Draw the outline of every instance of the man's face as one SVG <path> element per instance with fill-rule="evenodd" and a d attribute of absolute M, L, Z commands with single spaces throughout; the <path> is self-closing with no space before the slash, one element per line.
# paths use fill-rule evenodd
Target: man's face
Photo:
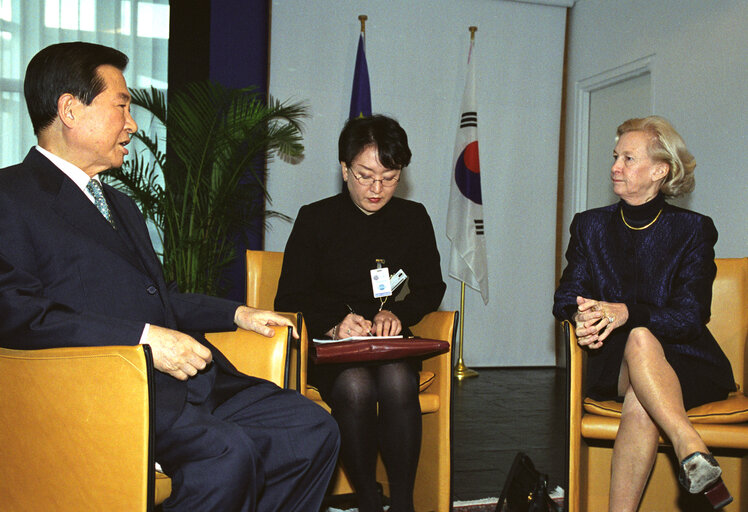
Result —
<path fill-rule="evenodd" d="M 103 65 L 98 68 L 98 74 L 104 81 L 105 89 L 94 98 L 89 106 L 79 102 L 73 110 L 75 118 L 75 129 L 72 133 L 74 147 L 76 151 L 76 164 L 90 176 L 94 175 L 112 168 L 120 167 L 123 163 L 124 157 L 128 152 L 125 146 L 130 142 L 130 134 L 137 131 L 137 125 L 130 114 L 130 104 L 131 100 L 125 80 L 120 70 L 110 65 Z"/>

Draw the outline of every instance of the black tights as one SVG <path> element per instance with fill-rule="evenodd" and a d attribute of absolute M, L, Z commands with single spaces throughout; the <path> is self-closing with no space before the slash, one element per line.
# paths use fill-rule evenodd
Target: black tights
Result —
<path fill-rule="evenodd" d="M 398 361 L 376 366 L 347 368 L 339 374 L 332 385 L 328 402 L 341 431 L 341 458 L 358 496 L 359 512 L 379 512 L 383 510 L 376 483 L 376 459 L 379 446 L 390 484 L 390 512 L 413 512 L 413 491 L 421 441 L 421 414 L 418 396 L 418 373 L 406 362 Z M 377 402 L 380 406 L 377 417 Z"/>

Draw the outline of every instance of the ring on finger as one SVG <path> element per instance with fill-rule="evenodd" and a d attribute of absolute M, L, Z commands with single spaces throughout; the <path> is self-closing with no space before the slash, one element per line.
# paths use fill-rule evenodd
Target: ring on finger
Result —
<path fill-rule="evenodd" d="M 609 324 L 612 324 L 615 320 L 615 315 L 611 314 L 608 314 L 607 317 Z"/>

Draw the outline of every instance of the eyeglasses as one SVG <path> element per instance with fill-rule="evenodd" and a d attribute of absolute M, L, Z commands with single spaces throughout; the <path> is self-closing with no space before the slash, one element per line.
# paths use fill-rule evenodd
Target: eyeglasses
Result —
<path fill-rule="evenodd" d="M 352 169 L 351 173 L 356 180 L 361 185 L 365 187 L 369 187 L 373 186 L 375 182 L 380 182 L 383 187 L 392 187 L 396 186 L 399 180 L 399 176 L 385 177 L 381 179 L 376 179 L 370 176 L 361 176 L 356 174 Z"/>

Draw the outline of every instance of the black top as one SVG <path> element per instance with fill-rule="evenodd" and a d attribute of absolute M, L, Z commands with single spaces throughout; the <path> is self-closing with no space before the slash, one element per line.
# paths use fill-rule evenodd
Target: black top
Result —
<path fill-rule="evenodd" d="M 619 201 L 619 206 L 622 210 L 626 222 L 631 226 L 638 228 L 645 226 L 654 220 L 665 206 L 665 198 L 661 192 L 656 197 L 641 205 L 632 206 L 622 200 Z"/>
<path fill-rule="evenodd" d="M 392 311 L 402 322 L 404 329 L 417 323 L 426 314 L 439 308 L 446 286 L 441 277 L 440 259 L 430 218 L 422 204 L 395 197 L 377 212 L 367 216 L 352 201 L 348 193 L 344 193 L 301 207 L 286 246 L 282 271 L 274 308 L 281 311 L 301 311 L 304 315 L 309 334 L 314 338 L 324 337 L 326 332 L 342 320 L 349 312 L 348 305 L 357 313 L 371 321 L 380 308 L 380 299 L 374 298 L 371 283 L 370 270 L 376 268 L 376 260 L 382 258 L 391 275 L 401 269 L 409 276 L 407 282 L 399 287 L 385 302 L 383 308 Z M 403 297 L 403 289 L 406 285 L 408 293 Z"/>

